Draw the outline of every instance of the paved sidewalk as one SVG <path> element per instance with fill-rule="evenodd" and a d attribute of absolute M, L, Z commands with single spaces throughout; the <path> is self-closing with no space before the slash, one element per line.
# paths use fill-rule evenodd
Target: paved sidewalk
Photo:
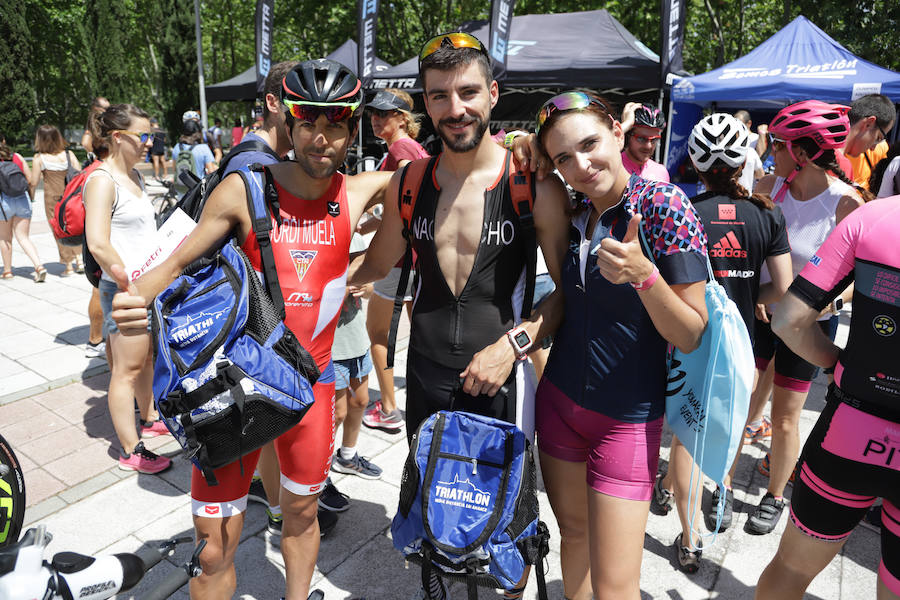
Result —
<path fill-rule="evenodd" d="M 34 284 L 17 248 L 15 261 L 17 278 L 0 286 L 0 433 L 10 441 L 24 467 L 27 490 L 26 524 L 45 523 L 54 537 L 48 553 L 67 550 L 91 553 L 134 551 L 150 541 L 192 534 L 189 491 L 190 469 L 170 436 L 148 439 L 147 446 L 174 458 L 174 467 L 158 477 L 119 471 L 115 462 L 117 445 L 106 407 L 107 374 L 104 360 L 85 360 L 87 283 L 81 275 L 62 280 L 53 271 L 44 285 Z M 409 598 L 418 586 L 418 567 L 406 566 L 390 541 L 390 522 L 396 510 L 401 472 L 407 452 L 405 437 L 362 428 L 359 445 L 362 454 L 385 469 L 382 479 L 373 482 L 335 473 L 334 482 L 353 502 L 330 536 L 323 540 L 313 581 L 329 600 L 361 598 L 372 600 Z M 680 530 L 676 516 L 650 515 L 645 538 L 641 585 L 643 599 L 687 600 L 704 598 L 751 599 L 760 572 L 773 555 L 788 518 L 784 515 L 776 532 L 759 538 L 742 532 L 747 516 L 765 491 L 766 481 L 754 467 L 767 448 L 755 445 L 746 448 L 736 479 L 735 524 L 704 552 L 700 572 L 690 577 L 678 571 L 672 543 Z M 859 527 L 840 554 L 813 583 L 806 598 L 821 600 L 874 598 L 880 545 L 878 533 Z M 237 598 L 277 599 L 283 592 L 283 562 L 275 539 L 266 533 L 263 507 L 250 503 L 237 558 L 238 582 Z M 548 580 L 550 598 L 562 599 L 558 528 L 544 493 L 540 492 L 541 513 L 552 533 Z M 824 404 L 824 378 L 815 381 L 801 420 L 801 436 L 805 438 Z M 138 598 L 191 552 L 184 546 L 172 560 L 160 564 L 127 598 Z M 45 260 L 56 257 L 53 240 L 35 210 L 33 238 Z M 405 328 L 400 335 L 396 376 L 398 403 L 405 408 L 405 348 L 409 336 Z M 370 377 L 371 399 L 379 397 L 375 376 Z M 533 580 L 525 594 L 528 599 L 537 597 Z M 464 587 L 455 586 L 453 598 L 465 598 Z M 667 458 L 669 439 L 665 437 L 662 455 Z M 482 598 L 497 597 L 484 590 Z M 184 589 L 174 598 L 187 598 Z"/>

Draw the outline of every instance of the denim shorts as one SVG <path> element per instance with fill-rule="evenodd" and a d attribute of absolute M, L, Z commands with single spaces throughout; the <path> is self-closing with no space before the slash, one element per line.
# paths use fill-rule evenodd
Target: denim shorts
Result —
<path fill-rule="evenodd" d="M 349 359 L 333 360 L 335 375 L 335 389 L 340 390 L 348 388 L 351 379 L 359 380 L 368 375 L 373 366 L 371 360 L 369 350 L 362 356 Z"/>
<path fill-rule="evenodd" d="M 117 325 L 111 316 L 112 308 L 112 301 L 115 294 L 119 291 L 117 284 L 101 278 L 99 285 L 100 300 L 103 316 L 103 334 L 104 338 L 111 334 L 119 332 Z"/>
<path fill-rule="evenodd" d="M 30 219 L 32 215 L 31 203 L 28 194 L 12 197 L 4 195 L 0 195 L 0 208 L 3 208 L 0 212 L 0 221 L 5 221 L 10 220 L 14 217 L 26 219 Z"/>

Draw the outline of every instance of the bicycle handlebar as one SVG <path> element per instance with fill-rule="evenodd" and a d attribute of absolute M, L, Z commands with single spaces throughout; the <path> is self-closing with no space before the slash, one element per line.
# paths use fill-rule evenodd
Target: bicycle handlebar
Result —
<path fill-rule="evenodd" d="M 155 551 L 144 557 L 131 553 L 124 553 L 95 557 L 69 552 L 57 553 L 50 562 L 42 560 L 43 552 L 52 537 L 42 525 L 25 533 L 21 542 L 0 552 L 0 567 L 8 567 L 0 571 L 0 598 L 24 598 L 39 597 L 55 600 L 103 600 L 134 587 L 144 575 L 164 558 L 173 554 L 177 545 L 191 541 L 190 537 L 167 540 L 159 544 Z M 190 578 L 200 574 L 199 555 L 207 543 L 203 539 L 195 549 L 190 561 L 174 570 L 147 597 L 153 600 L 163 600 L 182 587 Z"/>

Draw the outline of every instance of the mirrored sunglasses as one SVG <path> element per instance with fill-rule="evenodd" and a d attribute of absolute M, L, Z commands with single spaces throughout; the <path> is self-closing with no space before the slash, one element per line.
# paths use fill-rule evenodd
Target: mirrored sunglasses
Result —
<path fill-rule="evenodd" d="M 352 116 L 361 103 L 328 103 L 306 102 L 299 102 L 284 100 L 284 104 L 288 107 L 290 114 L 297 119 L 308 122 L 315 122 L 320 115 L 324 115 L 330 123 L 337 123 L 348 119 Z"/>
<path fill-rule="evenodd" d="M 127 130 L 117 130 L 119 132 L 138 136 L 141 144 L 145 144 L 152 138 L 153 134 L 146 132 L 139 132 Z"/>
<path fill-rule="evenodd" d="M 425 43 L 419 55 L 419 65 L 426 58 L 443 46 L 447 45 L 457 49 L 466 48 L 471 48 L 481 51 L 485 56 L 489 56 L 487 51 L 482 42 L 475 37 L 467 33 L 459 32 L 453 32 L 436 36 Z"/>
<path fill-rule="evenodd" d="M 541 128 L 555 111 L 564 111 L 584 109 L 593 104 L 602 108 L 604 111 L 608 110 L 606 106 L 596 98 L 582 92 L 570 91 L 553 97 L 543 104 L 536 117 L 536 133 L 539 133 Z"/>

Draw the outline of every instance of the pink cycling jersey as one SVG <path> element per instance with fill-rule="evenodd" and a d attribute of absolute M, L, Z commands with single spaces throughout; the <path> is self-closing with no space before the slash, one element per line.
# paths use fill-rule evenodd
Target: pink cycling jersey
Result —
<path fill-rule="evenodd" d="M 816 310 L 821 310 L 851 283 L 855 283 L 849 339 L 835 369 L 835 382 L 845 392 L 862 400 L 895 409 L 900 405 L 900 362 L 896 359 L 900 344 L 900 247 L 897 243 L 897 225 L 900 221 L 900 195 L 869 203 L 852 212 L 836 228 L 803 269 L 791 287 L 792 292 Z"/>

